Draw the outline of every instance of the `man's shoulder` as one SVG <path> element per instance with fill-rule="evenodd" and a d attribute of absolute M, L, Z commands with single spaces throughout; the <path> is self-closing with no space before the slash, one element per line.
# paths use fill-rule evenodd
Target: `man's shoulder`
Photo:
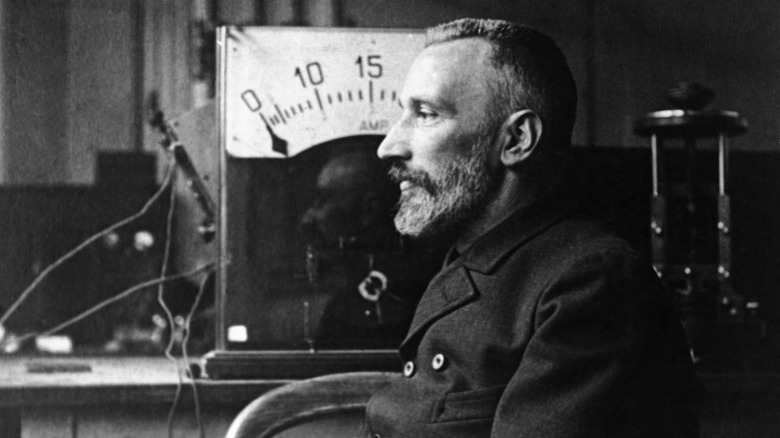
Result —
<path fill-rule="evenodd" d="M 520 291 L 524 301 L 531 300 L 539 305 L 546 302 L 571 303 L 584 303 L 589 300 L 594 303 L 611 303 L 609 307 L 624 310 L 636 307 L 637 303 L 643 303 L 647 306 L 658 305 L 664 309 L 671 309 L 668 294 L 654 271 L 649 257 L 601 220 L 577 215 L 560 222 L 509 254 L 493 273 L 500 290 L 512 293 Z"/>
<path fill-rule="evenodd" d="M 607 217 L 590 209 L 577 196 L 567 196 L 551 197 L 518 210 L 475 242 L 464 255 L 464 264 L 468 269 L 483 274 L 500 273 L 510 266 L 510 271 L 524 272 L 529 269 L 555 272 L 575 266 L 583 260 L 602 257 L 606 262 L 613 263 L 623 260 L 635 261 L 638 266 L 650 267 L 646 246 L 638 245 L 638 238 L 627 238 L 624 227 L 620 227 L 615 218 Z"/>
<path fill-rule="evenodd" d="M 541 259 L 551 258 L 561 262 L 573 263 L 577 259 L 596 254 L 609 255 L 616 258 L 647 259 L 645 252 L 618 232 L 609 222 L 585 213 L 577 213 L 561 221 L 542 232 L 524 248 L 518 248 L 518 252 L 533 251 Z"/>
<path fill-rule="evenodd" d="M 541 293 L 556 284 L 564 283 L 573 285 L 589 283 L 612 284 L 633 284 L 632 289 L 643 289 L 654 294 L 663 289 L 657 277 L 653 271 L 650 259 L 642 250 L 638 249 L 611 227 L 608 222 L 586 215 L 577 214 L 559 222 L 538 235 L 532 240 L 508 253 L 502 263 L 497 264 L 493 275 L 513 284 L 536 285 L 530 288 Z"/>

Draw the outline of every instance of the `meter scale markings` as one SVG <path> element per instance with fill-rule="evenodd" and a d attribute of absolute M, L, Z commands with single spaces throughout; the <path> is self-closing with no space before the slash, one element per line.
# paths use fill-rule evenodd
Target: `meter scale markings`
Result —
<path fill-rule="evenodd" d="M 286 124 L 297 116 L 313 111 L 319 110 L 323 112 L 327 111 L 326 107 L 329 106 L 348 103 L 358 103 L 366 101 L 370 104 L 387 100 L 391 105 L 396 99 L 398 93 L 394 90 L 389 90 L 383 89 L 375 90 L 373 81 L 369 81 L 367 90 L 361 89 L 321 93 L 319 89 L 314 88 L 314 98 L 289 105 L 290 106 L 275 104 L 273 113 L 264 115 L 260 113 L 261 117 L 265 123 L 273 127 L 282 124 Z"/>

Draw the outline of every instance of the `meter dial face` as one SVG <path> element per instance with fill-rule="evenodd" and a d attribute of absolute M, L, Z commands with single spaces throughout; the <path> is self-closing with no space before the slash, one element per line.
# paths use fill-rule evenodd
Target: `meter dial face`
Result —
<path fill-rule="evenodd" d="M 220 99 L 224 118 L 222 122 L 224 146 L 230 156 L 244 158 L 284 158 L 294 156 L 311 147 L 331 140 L 358 135 L 385 135 L 400 113 L 398 98 L 408 67 L 424 46 L 424 33 L 414 31 L 355 29 L 267 28 L 248 28 L 226 27 L 220 31 L 221 66 Z"/>

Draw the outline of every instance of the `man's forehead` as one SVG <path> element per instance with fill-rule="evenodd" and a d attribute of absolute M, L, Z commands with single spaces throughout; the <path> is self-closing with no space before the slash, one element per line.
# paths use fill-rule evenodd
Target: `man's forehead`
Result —
<path fill-rule="evenodd" d="M 429 92 L 434 93 L 438 92 L 445 93 L 450 92 L 449 88 L 464 88 L 476 91 L 474 87 L 481 89 L 481 85 L 485 84 L 489 81 L 486 76 L 494 73 L 488 62 L 492 52 L 492 46 L 487 40 L 480 38 L 466 38 L 433 44 L 424 49 L 417 57 L 410 68 L 404 88 L 409 98 L 424 98 L 427 96 L 416 96 L 417 93 Z"/>
<path fill-rule="evenodd" d="M 493 46 L 487 39 L 480 37 L 467 37 L 434 43 L 428 46 L 421 52 L 419 56 L 433 56 L 444 57 L 452 59 L 471 59 L 473 62 L 487 60 L 493 51 Z"/>

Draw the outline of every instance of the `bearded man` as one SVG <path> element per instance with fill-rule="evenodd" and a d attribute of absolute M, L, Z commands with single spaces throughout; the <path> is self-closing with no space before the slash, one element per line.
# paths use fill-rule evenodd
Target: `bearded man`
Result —
<path fill-rule="evenodd" d="M 569 146 L 576 110 L 576 87 L 564 57 L 551 38 L 535 30 L 503 21 L 463 19 L 428 30 L 428 45 L 412 64 L 399 99 L 404 112 L 378 149 L 379 157 L 392 162 L 391 176 L 403 191 L 394 224 L 401 233 L 416 237 L 448 234 L 456 240 L 440 271 L 432 280 L 419 303 L 409 333 L 400 348 L 404 377 L 372 397 L 367 410 L 367 426 L 372 437 L 697 437 L 697 384 L 684 334 L 669 297 L 646 259 L 598 220 L 590 218 L 562 181 L 561 159 Z"/>

